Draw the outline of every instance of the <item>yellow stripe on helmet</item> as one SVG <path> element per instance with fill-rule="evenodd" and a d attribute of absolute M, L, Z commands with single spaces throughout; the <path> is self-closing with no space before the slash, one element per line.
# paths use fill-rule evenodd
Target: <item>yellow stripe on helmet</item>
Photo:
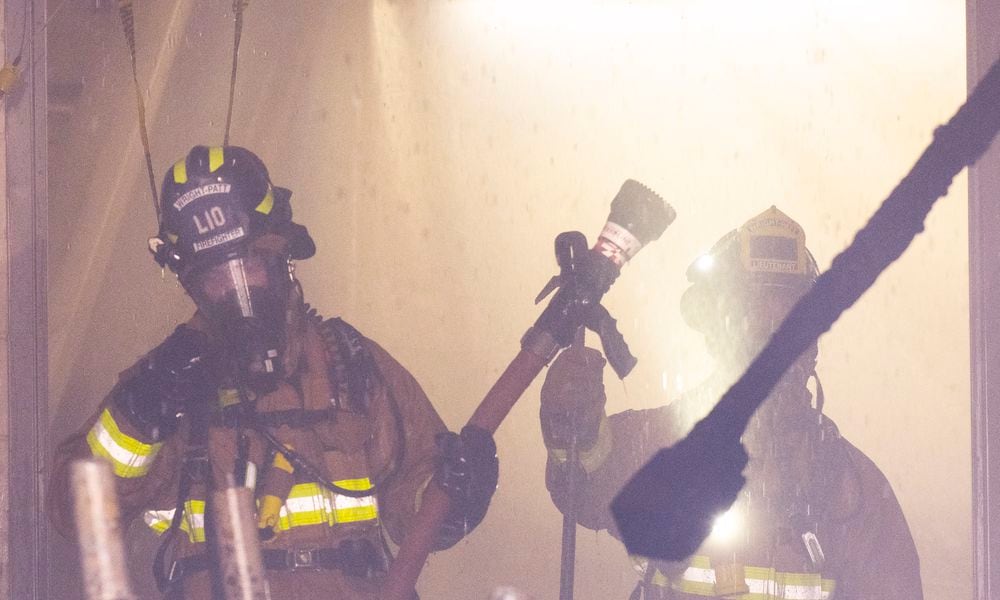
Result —
<path fill-rule="evenodd" d="M 186 183 L 188 179 L 186 171 L 186 159 L 182 158 L 173 165 L 173 176 L 175 183 L 180 184 Z"/>
<path fill-rule="evenodd" d="M 262 200 L 255 209 L 258 212 L 267 215 L 271 212 L 274 202 L 272 189 L 270 187 Z"/>
<path fill-rule="evenodd" d="M 222 147 L 211 147 L 209 150 L 209 169 L 210 173 L 218 169 L 224 163 L 224 151 Z"/>

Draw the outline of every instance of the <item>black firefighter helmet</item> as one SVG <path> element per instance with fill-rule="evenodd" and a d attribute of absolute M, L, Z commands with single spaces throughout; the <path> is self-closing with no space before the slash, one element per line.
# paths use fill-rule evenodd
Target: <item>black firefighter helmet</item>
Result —
<path fill-rule="evenodd" d="M 272 185 L 267 169 L 259 157 L 247 149 L 235 146 L 217 147 L 195 146 L 185 157 L 175 163 L 165 174 L 161 195 L 161 221 L 159 234 L 150 240 L 150 249 L 159 265 L 168 267 L 183 279 L 184 273 L 193 266 L 219 262 L 227 255 L 241 250 L 251 241 L 267 233 L 275 233 L 288 239 L 290 259 L 303 260 L 315 254 L 315 245 L 306 228 L 293 222 L 290 202 L 291 190 Z"/>
<path fill-rule="evenodd" d="M 161 200 L 161 220 L 159 236 L 150 239 L 150 249 L 159 264 L 170 267 L 202 313 L 226 341 L 226 355 L 239 374 L 241 383 L 261 394 L 275 389 L 278 381 L 288 372 L 297 355 L 289 329 L 290 315 L 302 304 L 301 291 L 294 279 L 290 261 L 308 258 L 315 254 L 315 246 L 305 227 L 291 221 L 290 190 L 273 186 L 263 162 L 253 153 L 241 147 L 195 147 L 169 170 L 164 179 Z"/>

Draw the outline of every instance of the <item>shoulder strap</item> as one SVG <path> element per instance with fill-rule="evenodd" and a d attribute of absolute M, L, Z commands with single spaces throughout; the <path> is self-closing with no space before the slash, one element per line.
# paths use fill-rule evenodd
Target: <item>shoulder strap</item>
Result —
<path fill-rule="evenodd" d="M 352 326 L 339 317 L 322 321 L 319 325 L 319 329 L 331 359 L 329 369 L 330 380 L 335 389 L 339 409 L 367 414 L 375 388 L 379 378 L 379 371 L 374 359 L 363 342 L 364 337 Z"/>
<path fill-rule="evenodd" d="M 201 414 L 199 418 L 193 418 L 182 460 L 178 489 L 173 517 L 167 529 L 162 535 L 152 565 L 155 582 L 160 593 L 165 593 L 173 582 L 172 574 L 166 570 L 166 555 L 174 544 L 174 539 L 180 528 L 186 503 L 193 483 L 196 479 L 205 479 L 210 477 L 211 473 L 208 456 L 208 420 Z"/>

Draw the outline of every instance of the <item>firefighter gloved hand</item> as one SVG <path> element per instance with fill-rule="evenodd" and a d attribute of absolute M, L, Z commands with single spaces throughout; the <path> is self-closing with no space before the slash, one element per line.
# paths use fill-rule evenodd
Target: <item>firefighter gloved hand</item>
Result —
<path fill-rule="evenodd" d="M 171 435 L 176 429 L 179 413 L 185 411 L 196 402 L 204 402 L 215 392 L 208 366 L 209 342 L 206 334 L 182 324 L 162 343 L 137 365 L 137 371 L 133 372 L 116 387 L 112 401 L 117 410 L 149 441 L 157 442 Z"/>
<path fill-rule="evenodd" d="M 440 530 L 434 549 L 439 550 L 450 548 L 476 527 L 484 517 L 498 483 L 498 461 L 495 442 L 489 432 L 476 426 L 466 425 L 459 434 L 448 432 L 439 434 L 436 441 L 441 451 L 442 459 L 435 475 L 435 481 L 451 498 L 450 510 Z"/>
<path fill-rule="evenodd" d="M 598 350 L 574 345 L 563 351 L 549 368 L 541 390 L 540 417 L 543 436 L 546 447 L 551 450 L 564 451 L 569 448 L 572 437 L 576 435 L 578 449 L 582 452 L 592 449 L 597 443 L 602 422 L 605 418 L 604 408 L 606 399 L 603 382 L 603 370 L 606 361 Z"/>

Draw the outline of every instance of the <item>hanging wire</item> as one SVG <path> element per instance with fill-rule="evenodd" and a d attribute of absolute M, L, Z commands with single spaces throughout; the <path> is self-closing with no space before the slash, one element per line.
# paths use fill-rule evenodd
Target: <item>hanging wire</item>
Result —
<path fill-rule="evenodd" d="M 19 66 L 23 55 L 23 50 L 27 32 L 27 25 L 29 21 L 28 8 L 31 0 L 25 0 L 25 13 L 22 31 L 21 39 L 17 53 L 10 65 L 15 68 Z M 63 0 L 49 15 L 42 27 L 32 34 L 39 34 L 44 33 L 49 25 L 61 11 L 70 0 Z M 44 61 L 46 54 L 45 50 L 33 59 L 30 64 L 26 69 L 33 70 L 34 66 L 40 61 Z"/>
<path fill-rule="evenodd" d="M 230 128 L 234 102 L 235 87 L 237 74 L 238 56 L 239 48 L 241 40 L 243 20 L 243 13 L 249 3 L 249 0 L 233 0 L 233 9 L 235 16 L 234 41 L 232 65 L 229 99 L 224 134 L 223 146 L 228 146 L 229 142 Z"/>
<path fill-rule="evenodd" d="M 24 5 L 21 39 L 18 47 L 18 51 L 14 59 L 11 64 L 16 67 L 18 66 L 21 60 L 24 46 L 27 35 L 28 23 L 30 16 L 30 0 L 25 0 Z"/>
<path fill-rule="evenodd" d="M 0 98 L 4 97 L 13 90 L 18 83 L 21 72 L 19 68 L 21 61 L 28 30 L 28 23 L 31 18 L 31 7 L 29 0 L 25 0 L 23 10 L 22 31 L 17 53 L 13 61 L 7 62 L 4 57 L 4 63 L 0 69 Z"/>
<path fill-rule="evenodd" d="M 136 94 L 141 138 L 143 143 L 145 160 L 147 168 L 153 204 L 156 215 L 158 226 L 161 225 L 161 216 L 148 136 L 144 103 L 137 75 L 134 14 L 131 0 L 119 0 L 119 15 L 121 20 L 130 54 L 132 71 Z"/>

